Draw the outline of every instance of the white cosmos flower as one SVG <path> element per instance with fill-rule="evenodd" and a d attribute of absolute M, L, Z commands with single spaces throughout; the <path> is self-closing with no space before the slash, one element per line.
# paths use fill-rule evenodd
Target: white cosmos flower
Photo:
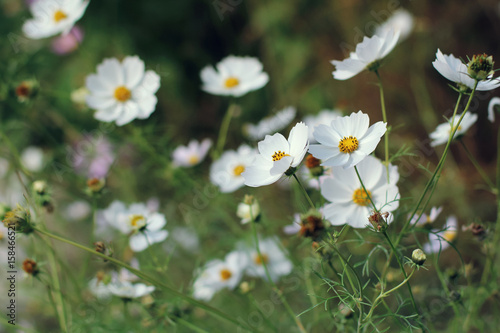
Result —
<path fill-rule="evenodd" d="M 321 193 L 330 203 L 325 206 L 323 211 L 325 218 L 329 220 L 332 225 L 339 225 L 348 224 L 355 228 L 361 228 L 366 227 L 369 223 L 368 218 L 373 211 L 373 207 L 368 197 L 370 197 L 378 210 L 382 213 L 387 212 L 391 212 L 398 208 L 399 204 L 399 191 L 396 184 L 399 179 L 399 174 L 395 166 L 390 165 L 389 169 L 390 181 L 387 183 L 387 173 L 386 168 L 381 161 L 372 156 L 368 156 L 357 165 L 358 171 L 368 193 L 368 196 L 363 188 L 357 176 L 354 168 L 346 169 L 339 167 L 332 167 L 332 176 L 324 178 L 321 184 Z"/>
<path fill-rule="evenodd" d="M 71 30 L 73 26 L 83 15 L 90 1 L 74 0 L 37 0 L 30 6 L 30 10 L 34 18 L 25 22 L 22 29 L 26 36 L 32 39 L 40 39 L 56 35 L 61 33 L 66 34 Z"/>
<path fill-rule="evenodd" d="M 453 121 L 453 125 L 450 118 L 450 122 L 448 122 L 441 124 L 437 126 L 436 130 L 429 135 L 433 141 L 429 144 L 433 147 L 443 144 L 447 143 L 450 135 L 451 130 L 455 128 L 457 123 L 461 116 L 461 115 L 456 115 Z M 464 115 L 464 116 L 455 134 L 455 138 L 464 135 L 467 131 L 477 120 L 477 114 L 473 114 L 469 112 Z"/>
<path fill-rule="evenodd" d="M 86 77 L 86 87 L 90 92 L 86 99 L 88 106 L 98 111 L 94 115 L 95 119 L 105 122 L 115 122 L 119 126 L 125 125 L 135 119 L 146 119 L 154 112 L 157 102 L 157 98 L 155 95 L 160 86 L 160 76 L 151 70 L 146 71 L 144 62 L 137 56 L 128 56 L 121 63 L 115 58 L 105 59 L 101 64 L 97 66 L 97 74 L 92 74 Z"/>
<path fill-rule="evenodd" d="M 449 80 L 456 83 L 460 86 L 465 86 L 473 90 L 476 81 L 469 76 L 467 65 L 465 64 L 459 59 L 453 56 L 453 54 L 445 55 L 438 49 L 436 55 L 436 60 L 432 63 L 435 69 L 443 76 Z M 479 81 L 476 90 L 481 91 L 486 91 L 495 89 L 500 86 L 500 80 L 496 79 L 492 79 L 490 75 L 487 80 Z"/>
<path fill-rule="evenodd" d="M 418 214 L 417 214 L 412 218 L 411 223 L 416 225 L 417 226 L 422 226 L 426 225 L 431 224 L 435 221 L 443 209 L 442 207 L 436 208 L 437 207 L 432 207 L 428 216 L 425 212 L 419 219 Z"/>
<path fill-rule="evenodd" d="M 142 283 L 133 284 L 129 282 L 120 282 L 116 283 L 112 283 L 108 285 L 108 289 L 112 294 L 121 298 L 128 299 L 132 299 L 145 296 L 150 294 L 155 290 L 155 286 L 148 286 Z"/>
<path fill-rule="evenodd" d="M 245 124 L 243 129 L 245 133 L 250 139 L 255 140 L 261 140 L 267 135 L 278 132 L 285 128 L 292 122 L 295 117 L 296 113 L 295 107 L 289 106 L 279 111 L 274 115 L 267 117 L 263 119 L 256 125 L 250 124 Z"/>
<path fill-rule="evenodd" d="M 429 235 L 429 242 L 423 245 L 423 251 L 426 253 L 437 253 L 449 247 L 451 242 L 453 242 L 456 238 L 458 230 L 457 224 L 457 220 L 455 216 L 451 216 L 447 219 L 446 223 L 442 229 L 432 229 Z"/>
<path fill-rule="evenodd" d="M 114 201 L 103 213 L 104 217 L 108 224 L 119 230 L 125 234 L 130 235 L 129 244 L 131 248 L 134 252 L 139 252 L 144 250 L 152 244 L 162 242 L 168 235 L 168 231 L 162 229 L 166 223 L 165 215 L 155 212 L 151 212 L 143 203 L 134 203 L 128 208 L 121 201 Z"/>
<path fill-rule="evenodd" d="M 331 62 L 336 68 L 333 74 L 334 79 L 341 80 L 346 80 L 356 75 L 366 69 L 375 62 L 380 60 L 390 53 L 397 43 L 399 36 L 399 32 L 395 32 L 391 30 L 381 35 L 375 35 L 370 38 L 365 36 L 361 43 L 357 44 L 355 52 L 351 52 L 349 57 L 341 61 L 333 60 Z"/>
<path fill-rule="evenodd" d="M 245 185 L 252 187 L 257 187 L 271 184 L 277 181 L 286 171 L 299 165 L 307 151 L 309 146 L 308 139 L 308 128 L 304 123 L 300 122 L 294 126 L 290 132 L 288 140 L 281 134 L 277 133 L 271 136 L 267 135 L 264 140 L 258 143 L 259 154 L 255 158 L 253 162 L 242 174 L 245 180 Z"/>
<path fill-rule="evenodd" d="M 201 143 L 195 140 L 191 140 L 187 146 L 180 146 L 175 149 L 172 154 L 173 162 L 173 166 L 190 167 L 196 165 L 203 161 L 209 150 L 212 145 L 212 141 L 209 139 L 204 139 Z"/>
<path fill-rule="evenodd" d="M 257 250 L 254 248 L 243 248 L 248 257 L 248 265 L 246 271 L 249 276 L 260 277 L 267 280 L 265 269 L 263 264 L 265 264 L 268 270 L 271 279 L 275 282 L 282 276 L 288 275 L 293 270 L 293 265 L 279 245 L 279 240 L 273 237 L 259 241 L 259 245 L 261 256 L 259 257 Z"/>
<path fill-rule="evenodd" d="M 414 19 L 411 13 L 404 9 L 400 8 L 393 12 L 393 14 L 389 17 L 387 21 L 378 26 L 375 31 L 375 35 L 381 36 L 387 33 L 391 30 L 399 32 L 400 36 L 398 42 L 402 41 L 408 37 L 412 31 L 414 26 Z"/>
<path fill-rule="evenodd" d="M 253 218 L 253 220 L 257 220 L 260 214 L 260 206 L 257 200 L 253 199 L 251 204 L 245 203 L 247 202 L 242 202 L 238 204 L 236 215 L 240 218 L 241 218 L 241 223 L 244 224 L 251 222 Z"/>
<path fill-rule="evenodd" d="M 214 294 L 218 291 L 225 288 L 234 289 L 239 283 L 248 262 L 245 254 L 240 251 L 233 251 L 226 256 L 224 260 L 215 259 L 206 264 L 201 273 L 195 281 L 193 285 L 193 297 L 202 300 L 207 301 L 211 300 Z"/>
<path fill-rule="evenodd" d="M 36 172 L 40 171 L 44 165 L 44 155 L 42 149 L 34 146 L 30 146 L 23 150 L 20 157 L 22 163 L 29 171 Z"/>
<path fill-rule="evenodd" d="M 320 125 L 315 128 L 313 135 L 320 144 L 311 144 L 309 148 L 309 152 L 318 159 L 322 160 L 322 165 L 327 166 L 342 166 L 345 168 L 353 167 L 374 151 L 381 138 L 386 131 L 387 124 L 381 121 L 378 122 L 369 127 L 369 116 L 359 111 L 348 116 L 340 117 L 332 121 L 330 125 Z"/>
<path fill-rule="evenodd" d="M 338 110 L 322 110 L 316 115 L 310 115 L 303 118 L 304 123 L 308 126 L 309 130 L 309 142 L 316 142 L 313 135 L 314 129 L 317 126 L 322 124 L 325 125 L 330 125 L 332 121 L 337 118 L 342 116 L 342 112 Z"/>
<path fill-rule="evenodd" d="M 201 72 L 201 79 L 203 84 L 202 89 L 207 92 L 216 95 L 227 95 L 237 97 L 244 95 L 248 92 L 262 88 L 269 80 L 267 73 L 263 72 L 263 66 L 258 59 L 250 57 L 239 57 L 230 55 L 216 65 L 217 71 L 211 66 L 206 66 Z"/>
<path fill-rule="evenodd" d="M 497 110 L 500 106 L 500 98 L 498 97 L 493 97 L 490 101 L 488 107 L 488 119 L 490 122 L 494 122 L 495 118 L 495 108 L 497 108 Z"/>
<path fill-rule="evenodd" d="M 210 178 L 211 182 L 219 187 L 221 192 L 226 193 L 234 192 L 235 191 L 244 185 L 244 179 L 242 174 L 248 166 L 252 163 L 257 151 L 246 145 L 241 145 L 236 152 L 232 150 L 224 152 L 218 160 L 213 163 L 210 169 Z"/>

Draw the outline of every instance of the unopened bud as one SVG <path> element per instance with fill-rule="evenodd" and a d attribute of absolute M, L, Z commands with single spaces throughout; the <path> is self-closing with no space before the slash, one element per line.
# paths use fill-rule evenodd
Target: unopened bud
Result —
<path fill-rule="evenodd" d="M 322 161 L 318 159 L 313 156 L 314 155 L 309 154 L 306 158 L 305 161 L 305 165 L 309 170 L 312 176 L 314 177 L 318 177 L 324 174 L 324 168 L 320 165 Z"/>
<path fill-rule="evenodd" d="M 13 210 L 6 213 L 3 221 L 5 228 L 13 229 L 17 232 L 22 233 L 29 233 L 33 231 L 31 224 L 31 217 L 29 209 L 23 207 L 18 204 L 17 203 L 17 207 Z"/>
<path fill-rule="evenodd" d="M 105 179 L 93 178 L 87 180 L 87 189 L 90 195 L 99 194 L 103 189 L 105 185 L 106 184 Z"/>
<path fill-rule="evenodd" d="M 19 102 L 23 103 L 28 101 L 37 94 L 38 90 L 38 82 L 35 80 L 25 80 L 27 81 L 22 81 L 15 89 L 15 95 L 16 95 Z"/>
<path fill-rule="evenodd" d="M 23 270 L 28 274 L 35 276 L 39 273 L 39 268 L 38 270 L 37 264 L 34 260 L 30 259 L 25 259 L 23 263 Z"/>
<path fill-rule="evenodd" d="M 237 208 L 237 216 L 242 219 L 241 221 L 242 225 L 252 221 L 258 221 L 260 214 L 260 206 L 257 200 L 251 195 L 245 195 L 243 202 L 240 203 Z"/>
<path fill-rule="evenodd" d="M 412 260 L 415 264 L 420 266 L 424 264 L 426 260 L 426 254 L 420 249 L 415 249 L 412 253 Z"/>

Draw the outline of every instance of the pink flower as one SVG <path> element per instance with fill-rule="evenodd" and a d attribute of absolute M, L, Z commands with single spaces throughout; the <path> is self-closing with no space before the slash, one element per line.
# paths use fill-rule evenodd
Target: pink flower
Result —
<path fill-rule="evenodd" d="M 60 36 L 52 40 L 51 49 L 55 54 L 60 55 L 65 55 L 70 53 L 76 50 L 83 40 L 84 34 L 83 30 L 79 26 L 74 26 L 68 34 Z"/>

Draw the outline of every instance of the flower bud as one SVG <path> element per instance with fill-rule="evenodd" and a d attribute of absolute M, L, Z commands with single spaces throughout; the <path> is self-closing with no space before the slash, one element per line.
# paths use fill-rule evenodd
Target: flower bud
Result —
<path fill-rule="evenodd" d="M 379 232 L 383 231 L 387 229 L 387 224 L 386 219 L 388 218 L 389 214 L 388 212 L 384 212 L 382 213 L 377 211 L 373 211 L 371 215 L 367 218 L 375 230 Z"/>
<path fill-rule="evenodd" d="M 3 222 L 5 227 L 11 229 L 15 230 L 16 232 L 23 233 L 29 233 L 33 231 L 31 224 L 31 218 L 29 209 L 23 207 L 18 204 L 17 203 L 17 207 L 13 210 L 6 213 Z"/>
<path fill-rule="evenodd" d="M 87 180 L 87 192 L 89 195 L 93 195 L 100 194 L 102 191 L 105 185 L 106 184 L 105 179 L 93 178 Z"/>
<path fill-rule="evenodd" d="M 426 260 L 426 254 L 420 249 L 415 249 L 412 253 L 412 260 L 415 264 L 420 266 L 424 264 Z"/>
<path fill-rule="evenodd" d="M 260 214 L 260 206 L 257 200 L 253 196 L 249 195 L 245 195 L 243 202 L 238 205 L 237 212 L 237 216 L 242 219 L 241 221 L 242 225 L 252 221 L 258 221 Z"/>
<path fill-rule="evenodd" d="M 307 214 L 301 215 L 301 228 L 299 234 L 304 237 L 309 237 L 315 240 L 319 238 L 322 234 L 325 229 L 322 216 L 319 212 L 311 209 Z"/>
<path fill-rule="evenodd" d="M 35 200 L 36 203 L 41 206 L 45 208 L 48 213 L 49 213 L 53 212 L 54 208 L 51 198 L 51 193 L 50 189 L 48 185 L 45 181 L 41 180 L 36 180 L 38 181 L 33 182 L 32 187 Z"/>
<path fill-rule="evenodd" d="M 30 275 L 35 276 L 39 273 L 39 268 L 38 270 L 37 264 L 34 260 L 27 258 L 29 259 L 25 259 L 23 263 L 23 269 L 26 273 Z"/>
<path fill-rule="evenodd" d="M 468 69 L 468 73 L 470 77 L 478 81 L 485 80 L 489 76 L 494 74 L 493 67 L 494 64 L 492 56 L 488 56 L 485 54 L 480 54 L 478 55 L 474 55 L 467 65 Z"/>
<path fill-rule="evenodd" d="M 37 81 L 35 80 L 25 80 L 20 83 L 15 89 L 15 94 L 17 98 L 20 103 L 24 103 L 28 101 L 37 94 L 39 86 Z"/>
<path fill-rule="evenodd" d="M 305 166 L 309 169 L 310 172 L 313 177 L 318 177 L 324 174 L 324 168 L 320 165 L 322 161 L 318 159 L 313 156 L 314 155 L 309 154 L 306 158 L 305 162 Z"/>

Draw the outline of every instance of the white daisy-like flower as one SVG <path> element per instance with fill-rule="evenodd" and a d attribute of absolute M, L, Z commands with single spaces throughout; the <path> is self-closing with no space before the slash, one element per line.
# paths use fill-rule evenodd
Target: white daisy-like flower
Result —
<path fill-rule="evenodd" d="M 423 251 L 426 253 L 437 253 L 449 247 L 452 242 L 456 239 L 458 228 L 457 218 L 455 216 L 451 216 L 447 219 L 446 223 L 442 229 L 432 229 L 429 235 L 429 242 L 423 245 Z"/>
<path fill-rule="evenodd" d="M 313 135 L 320 144 L 311 144 L 309 148 L 309 152 L 318 159 L 322 160 L 322 165 L 327 166 L 342 166 L 345 168 L 353 167 L 374 151 L 381 138 L 386 131 L 387 124 L 381 121 L 378 122 L 369 127 L 369 116 L 360 111 L 347 116 L 339 117 L 332 121 L 330 125 L 320 125 L 315 128 Z"/>
<path fill-rule="evenodd" d="M 355 228 L 365 228 L 369 223 L 368 218 L 373 211 L 373 206 L 369 199 L 370 198 L 381 213 L 394 211 L 399 205 L 399 191 L 396 184 L 399 179 L 399 174 L 396 166 L 389 165 L 389 183 L 388 181 L 386 168 L 381 161 L 372 156 L 368 156 L 356 166 L 367 192 L 363 188 L 357 176 L 354 168 L 346 169 L 339 167 L 333 167 L 331 177 L 325 177 L 321 185 L 321 193 L 330 203 L 325 205 L 323 212 L 326 219 L 330 221 L 332 225 L 339 225 L 348 224 Z M 389 217 L 388 222 L 392 219 Z"/>
<path fill-rule="evenodd" d="M 83 200 L 77 200 L 67 205 L 66 209 L 64 211 L 64 216 L 69 220 L 73 221 L 77 221 L 82 220 L 86 218 L 91 214 L 92 210 L 92 209 L 91 205 L 87 202 Z"/>
<path fill-rule="evenodd" d="M 283 232 L 287 235 L 293 235 L 299 233 L 302 227 L 301 214 L 297 213 L 295 213 L 293 217 L 293 221 L 292 224 L 284 226 L 283 228 Z"/>
<path fill-rule="evenodd" d="M 498 97 L 493 97 L 490 101 L 488 107 L 488 119 L 490 122 L 494 122 L 495 120 L 495 109 L 499 109 L 500 107 L 500 98 Z"/>
<path fill-rule="evenodd" d="M 230 55 L 216 65 L 217 70 L 211 66 L 207 66 L 201 71 L 202 89 L 207 92 L 215 95 L 219 95 L 239 97 L 244 95 L 248 92 L 262 88 L 269 81 L 269 77 L 267 73 L 263 72 L 263 65 L 257 58 L 247 57 L 239 57 Z"/>
<path fill-rule="evenodd" d="M 88 288 L 88 289 L 92 295 L 93 294 L 96 298 L 103 299 L 109 298 L 112 294 L 110 290 L 109 291 L 110 282 L 106 281 L 105 282 L 102 278 L 96 277 L 95 277 L 89 281 Z"/>
<path fill-rule="evenodd" d="M 267 117 L 263 119 L 256 125 L 252 124 L 245 124 L 243 128 L 244 133 L 252 140 L 261 140 L 267 135 L 278 132 L 285 128 L 292 122 L 295 117 L 296 113 L 295 107 L 289 106 L 279 111 L 274 115 Z"/>
<path fill-rule="evenodd" d="M 387 33 L 391 30 L 399 32 L 400 36 L 398 42 L 402 41 L 408 37 L 412 31 L 414 26 L 414 18 L 412 14 L 408 11 L 404 9 L 400 8 L 392 13 L 391 17 L 386 21 L 377 27 L 375 31 L 375 35 L 381 36 Z"/>
<path fill-rule="evenodd" d="M 444 207 L 432 207 L 430 211 L 429 215 L 425 214 L 425 213 L 420 216 L 420 218 L 419 218 L 417 213 L 411 220 L 411 224 L 415 224 L 417 226 L 431 225 L 437 218 L 442 211 Z"/>
<path fill-rule="evenodd" d="M 22 29 L 26 36 L 32 39 L 39 39 L 53 36 L 61 33 L 68 34 L 74 25 L 83 15 L 89 3 L 89 0 L 36 0 L 30 7 L 33 18 L 25 22 Z"/>
<path fill-rule="evenodd" d="M 201 163 L 206 156 L 209 150 L 212 145 L 212 141 L 209 139 L 204 139 L 201 143 L 195 140 L 191 140 L 187 146 L 180 146 L 175 149 L 172 154 L 173 161 L 173 165 L 183 167 L 190 167 Z"/>
<path fill-rule="evenodd" d="M 155 290 L 155 286 L 148 286 L 142 283 L 133 284 L 129 282 L 119 282 L 117 283 L 112 283 L 108 285 L 108 290 L 114 295 L 124 299 L 132 299 L 142 297 L 151 294 Z"/>
<path fill-rule="evenodd" d="M 215 259 L 206 264 L 198 278 L 195 281 L 193 285 L 193 297 L 202 300 L 207 301 L 211 300 L 214 294 L 218 291 L 225 288 L 234 289 L 239 283 L 248 262 L 245 254 L 240 251 L 233 251 L 226 256 L 224 260 Z"/>
<path fill-rule="evenodd" d="M 443 76 L 449 80 L 456 83 L 460 86 L 464 86 L 473 89 L 476 81 L 468 75 L 468 67 L 459 59 L 453 56 L 453 54 L 445 55 L 438 48 L 436 55 L 436 60 L 432 63 L 435 69 Z M 499 78 L 493 79 L 491 75 L 485 80 L 479 81 L 476 90 L 481 91 L 486 91 L 495 89 L 500 86 L 500 82 Z"/>
<path fill-rule="evenodd" d="M 437 126 L 436 130 L 429 135 L 433 141 L 429 144 L 433 147 L 443 144 L 447 143 L 450 135 L 451 131 L 454 130 L 462 114 L 454 116 L 456 117 L 453 120 L 453 124 L 451 124 L 452 119 L 448 122 L 441 124 Z M 464 115 L 464 116 L 455 134 L 455 138 L 464 135 L 467 131 L 477 120 L 477 114 L 473 114 L 469 112 Z"/>
<path fill-rule="evenodd" d="M 289 275 L 293 268 L 293 265 L 279 245 L 279 240 L 273 237 L 259 241 L 259 245 L 261 256 L 259 256 L 257 250 L 254 248 L 246 248 L 245 252 L 246 252 L 249 258 L 248 265 L 246 271 L 248 275 L 255 277 L 260 277 L 267 280 L 266 271 L 265 273 L 264 264 L 265 264 L 268 270 L 271 279 L 275 282 L 282 276 Z"/>
<path fill-rule="evenodd" d="M 333 60 L 331 62 L 336 68 L 333 74 L 334 79 L 341 80 L 346 80 L 352 77 L 374 65 L 380 60 L 390 53 L 397 43 L 399 38 L 399 32 L 395 32 L 391 30 L 382 35 L 375 35 L 370 38 L 365 36 L 361 43 L 357 44 L 355 52 L 351 52 L 349 57 L 341 61 Z"/>
<path fill-rule="evenodd" d="M 160 76 L 150 69 L 146 71 L 144 62 L 137 56 L 128 56 L 120 63 L 118 59 L 114 58 L 106 59 L 97 67 L 97 74 L 92 74 L 86 77 L 86 87 L 90 92 L 86 99 L 87 105 L 98 111 L 93 115 L 97 120 L 105 122 L 114 122 L 119 126 L 125 125 L 135 119 L 146 119 L 154 112 L 157 102 L 157 98 L 155 95 L 160 86 Z"/>
<path fill-rule="evenodd" d="M 241 145 L 236 152 L 232 150 L 224 152 L 220 158 L 211 165 L 210 172 L 210 178 L 211 182 L 219 187 L 221 192 L 226 193 L 234 192 L 235 191 L 244 185 L 244 177 L 241 175 L 245 170 L 253 161 L 257 153 L 257 151 L 246 145 Z"/>
<path fill-rule="evenodd" d="M 257 219 L 258 219 L 259 216 L 261 211 L 260 210 L 260 206 L 257 200 L 253 199 L 252 201 L 251 199 L 251 204 L 245 203 L 247 202 L 242 202 L 238 204 L 236 215 L 240 218 L 241 218 L 241 224 L 245 224 Z"/>
<path fill-rule="evenodd" d="M 27 170 L 34 172 L 38 172 L 43 168 L 44 164 L 44 156 L 43 151 L 40 147 L 30 146 L 23 150 L 20 157 L 22 163 Z"/>
<path fill-rule="evenodd" d="M 322 110 L 316 115 L 310 115 L 303 118 L 304 123 L 309 127 L 309 140 L 312 144 L 312 142 L 316 142 L 313 135 L 314 128 L 321 124 L 326 125 L 330 125 L 332 121 L 342 116 L 342 112 L 338 110 Z"/>
<path fill-rule="evenodd" d="M 165 215 L 155 212 L 151 212 L 146 205 L 139 203 L 131 204 L 128 209 L 125 204 L 119 201 L 115 201 L 102 213 L 108 224 L 119 230 L 124 234 L 130 235 L 129 244 L 130 248 L 135 252 L 140 252 L 144 250 L 152 244 L 161 242 L 166 239 L 168 235 L 168 231 L 162 229 L 166 223 Z"/>
<path fill-rule="evenodd" d="M 281 134 L 277 133 L 271 136 L 267 135 L 264 140 L 258 143 L 259 154 L 255 158 L 253 162 L 242 174 L 245 180 L 245 185 L 252 187 L 257 187 L 271 184 L 275 182 L 285 174 L 290 168 L 294 168 L 298 166 L 304 157 L 309 146 L 308 139 L 308 128 L 304 123 L 300 122 L 295 125 L 290 132 L 288 140 Z"/>

